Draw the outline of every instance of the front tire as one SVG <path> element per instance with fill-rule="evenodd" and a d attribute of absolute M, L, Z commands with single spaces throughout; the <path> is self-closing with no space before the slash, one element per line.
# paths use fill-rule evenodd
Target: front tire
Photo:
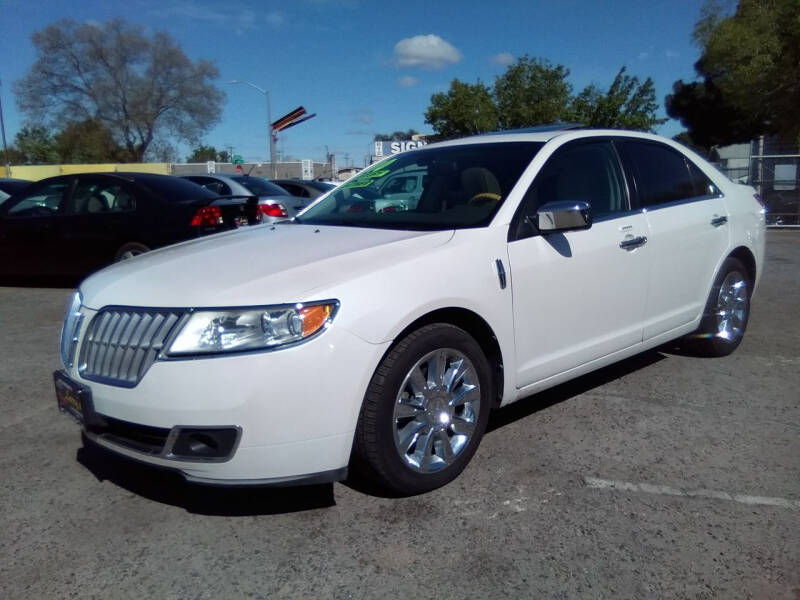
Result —
<path fill-rule="evenodd" d="M 488 361 L 476 341 L 464 330 L 449 324 L 437 323 L 422 327 L 399 341 L 383 359 L 369 384 L 357 427 L 354 447 L 355 465 L 378 484 L 397 493 L 411 495 L 425 492 L 442 486 L 456 478 L 463 470 L 476 451 L 486 427 L 493 393 L 493 383 Z"/>
<path fill-rule="evenodd" d="M 688 342 L 691 349 L 702 356 L 719 357 L 731 354 L 738 346 L 743 338 L 749 318 L 752 285 L 747 270 L 741 261 L 733 257 L 728 257 L 722 264 L 710 293 L 700 326 L 696 332 L 689 337 Z"/>

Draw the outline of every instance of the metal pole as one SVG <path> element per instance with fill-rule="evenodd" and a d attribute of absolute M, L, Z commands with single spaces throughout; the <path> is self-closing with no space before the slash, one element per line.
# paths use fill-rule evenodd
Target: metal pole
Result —
<path fill-rule="evenodd" d="M 233 80 L 227 83 L 230 84 L 246 84 L 265 95 L 267 108 L 267 120 L 268 148 L 273 180 L 277 178 L 277 168 L 275 160 L 275 145 L 272 124 L 270 95 L 269 91 L 260 87 L 249 81 L 239 80 Z"/>
<path fill-rule="evenodd" d="M 270 94 L 267 90 L 265 94 L 267 105 L 267 122 L 268 144 L 272 175 L 272 179 L 277 179 L 277 166 L 275 160 L 275 143 L 273 130 L 272 126 Z"/>
<path fill-rule="evenodd" d="M 0 79 L 0 129 L 2 132 L 2 139 L 3 143 L 6 177 L 11 177 L 11 173 L 8 154 L 4 124 L 4 121 L 2 107 L 2 83 Z"/>

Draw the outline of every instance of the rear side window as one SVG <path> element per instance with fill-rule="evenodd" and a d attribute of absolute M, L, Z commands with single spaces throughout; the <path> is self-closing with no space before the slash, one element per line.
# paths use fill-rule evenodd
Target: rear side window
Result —
<path fill-rule="evenodd" d="M 647 207 L 682 200 L 696 196 L 694 183 L 692 179 L 684 155 L 662 144 L 626 140 L 620 144 L 628 163 L 635 172 L 640 207 Z"/>
<path fill-rule="evenodd" d="M 691 161 L 687 160 L 688 165 L 693 184 L 694 196 L 716 196 L 720 195 L 720 191 L 714 183 L 694 164 Z"/>
<path fill-rule="evenodd" d="M 74 192 L 66 212 L 73 214 L 86 214 L 116 212 L 127 212 L 135 209 L 135 202 L 133 197 L 126 188 L 117 183 L 80 180 Z"/>

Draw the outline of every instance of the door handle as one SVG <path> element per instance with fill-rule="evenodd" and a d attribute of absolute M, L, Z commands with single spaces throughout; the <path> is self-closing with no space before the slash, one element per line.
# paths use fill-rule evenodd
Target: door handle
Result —
<path fill-rule="evenodd" d="M 626 250 L 632 250 L 636 248 L 640 247 L 647 243 L 647 236 L 638 236 L 632 238 L 623 240 L 619 243 L 619 247 Z"/>
<path fill-rule="evenodd" d="M 728 219 L 727 216 L 715 216 L 710 222 L 711 226 L 718 227 L 726 223 L 727 223 Z"/>

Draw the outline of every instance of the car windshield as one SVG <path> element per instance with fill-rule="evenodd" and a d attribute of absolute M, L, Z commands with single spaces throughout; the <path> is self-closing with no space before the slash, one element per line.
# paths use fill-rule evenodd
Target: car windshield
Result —
<path fill-rule="evenodd" d="M 475 227 L 487 225 L 526 167 L 543 144 L 532 142 L 483 143 L 423 149 L 401 154 L 378 163 L 358 174 L 300 215 L 295 221 L 306 224 L 431 230 Z"/>
<path fill-rule="evenodd" d="M 284 196 L 289 195 L 287 191 L 272 183 L 258 177 L 241 176 L 239 177 L 232 177 L 230 178 L 242 185 L 255 195 L 264 196 Z"/>

